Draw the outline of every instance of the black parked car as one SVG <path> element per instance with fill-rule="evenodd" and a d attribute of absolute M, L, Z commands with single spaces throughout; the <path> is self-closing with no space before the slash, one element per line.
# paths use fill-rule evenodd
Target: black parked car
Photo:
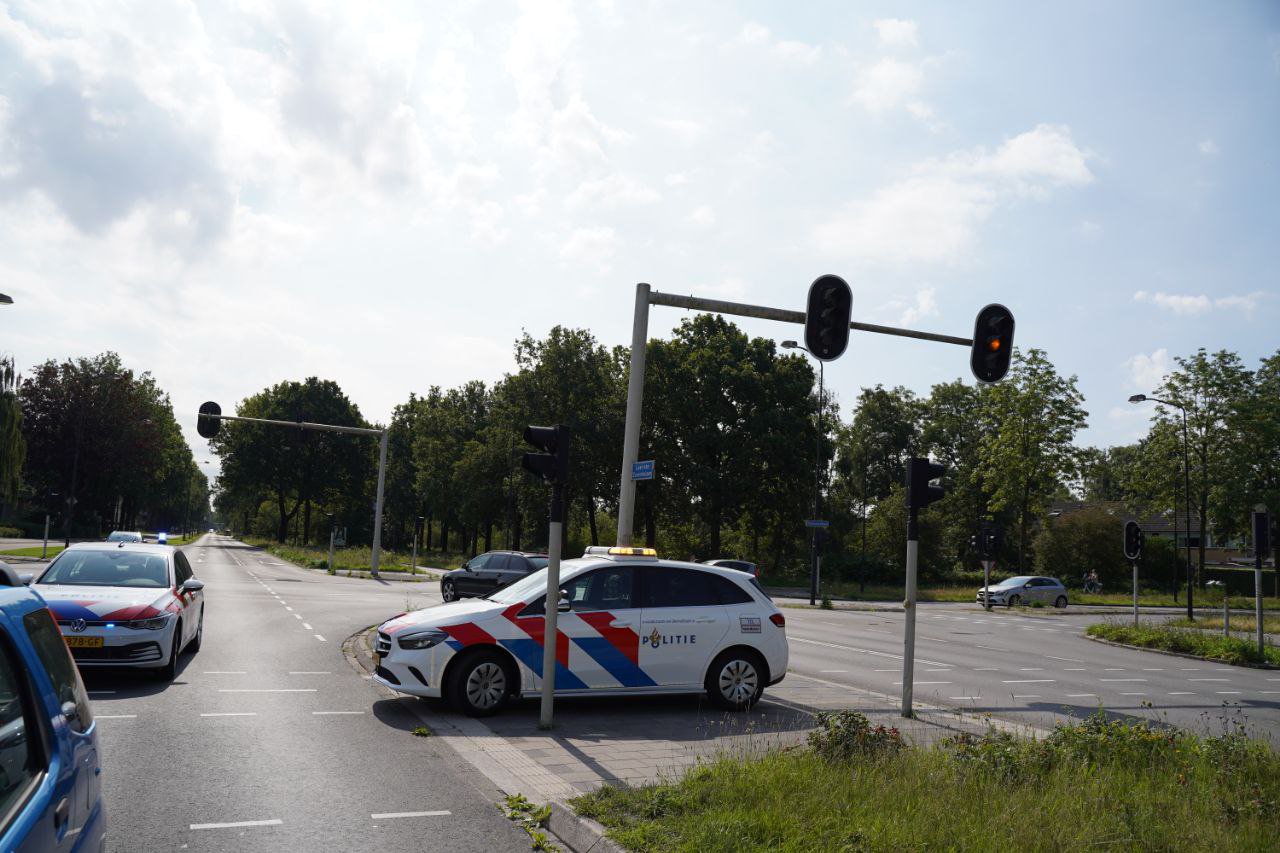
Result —
<path fill-rule="evenodd" d="M 498 589 L 506 586 L 547 565 L 549 557 L 544 554 L 510 551 L 490 551 L 473 557 L 460 568 L 444 574 L 441 579 L 441 592 L 444 601 L 449 602 L 465 597 L 485 596 Z"/>
<path fill-rule="evenodd" d="M 751 575 L 755 577 L 759 575 L 759 570 L 757 565 L 751 562 L 743 560 L 722 558 L 703 561 L 704 564 L 741 571 Z"/>

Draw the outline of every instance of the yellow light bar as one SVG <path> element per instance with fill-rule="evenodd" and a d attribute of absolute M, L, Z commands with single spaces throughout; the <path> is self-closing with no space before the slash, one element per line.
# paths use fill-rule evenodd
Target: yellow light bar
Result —
<path fill-rule="evenodd" d="M 608 554 L 618 556 L 658 557 L 655 549 L 644 547 L 620 547 L 617 546 L 608 548 Z"/>

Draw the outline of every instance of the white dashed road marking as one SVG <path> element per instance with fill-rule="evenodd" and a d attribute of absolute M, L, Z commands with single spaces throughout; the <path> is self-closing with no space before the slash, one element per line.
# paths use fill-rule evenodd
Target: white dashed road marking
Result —
<path fill-rule="evenodd" d="M 224 712 L 220 713 L 201 713 L 200 717 L 230 717 L 257 716 L 256 712 Z"/>
<path fill-rule="evenodd" d="M 444 811 L 431 811 L 409 812 L 371 814 L 371 819 L 378 820 L 402 818 L 421 817 L 450 816 L 451 812 L 446 810 Z"/>
<path fill-rule="evenodd" d="M 312 711 L 313 715 L 363 715 L 365 711 Z"/>
<path fill-rule="evenodd" d="M 1055 681 L 1051 679 L 1029 679 L 1025 680 L 1002 680 L 1002 683 L 1008 684 L 1029 683 L 1052 683 Z"/>
<path fill-rule="evenodd" d="M 325 675 L 332 674 L 330 671 L 290 671 L 289 675 Z"/>
<path fill-rule="evenodd" d="M 204 671 L 203 675 L 204 674 L 213 675 L 242 675 L 247 673 L 244 671 Z"/>
<path fill-rule="evenodd" d="M 1145 682 L 1148 680 L 1144 678 L 1100 678 L 1101 682 Z"/>
<path fill-rule="evenodd" d="M 326 641 L 324 637 L 318 633 L 313 635 L 316 639 L 322 642 Z"/>
<path fill-rule="evenodd" d="M 224 693 L 287 693 L 310 692 L 318 692 L 315 688 L 250 688 L 246 689 L 221 689 L 217 692 Z"/>
<path fill-rule="evenodd" d="M 192 830 L 199 830 L 233 828 L 282 825 L 283 821 L 279 819 L 270 819 L 268 820 L 244 821 L 219 823 L 192 824 L 188 827 Z"/>
<path fill-rule="evenodd" d="M 124 714 L 120 715 L 95 715 L 95 719 L 129 719 L 136 718 L 137 714 Z"/>

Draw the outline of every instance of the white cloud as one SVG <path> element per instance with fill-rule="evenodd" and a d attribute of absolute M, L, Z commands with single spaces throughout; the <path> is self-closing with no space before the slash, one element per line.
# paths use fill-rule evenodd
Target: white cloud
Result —
<path fill-rule="evenodd" d="M 686 221 L 691 224 L 698 227 L 709 227 L 715 224 L 716 218 L 713 208 L 709 205 L 702 205 L 695 209 L 686 217 Z"/>
<path fill-rule="evenodd" d="M 918 27 L 916 21 L 899 19 L 881 19 L 874 22 L 880 42 L 886 46 L 895 47 L 915 47 L 917 43 Z"/>
<path fill-rule="evenodd" d="M 851 100 L 875 115 L 915 102 L 924 80 L 923 68 L 916 64 L 892 58 L 884 58 L 860 72 L 854 86 Z"/>
<path fill-rule="evenodd" d="M 1042 125 L 1005 141 L 994 152 L 982 149 L 954 153 L 942 160 L 930 159 L 916 165 L 908 177 L 875 191 L 870 198 L 847 205 L 813 230 L 816 245 L 827 252 L 873 264 L 885 265 L 954 263 L 964 260 L 976 242 L 978 229 L 998 207 L 1011 205 L 1023 196 L 1044 201 L 1056 187 L 1088 185 L 1094 178 L 1087 165 L 1089 155 L 1075 144 L 1066 126 Z"/>
<path fill-rule="evenodd" d="M 586 181 L 579 185 L 567 199 L 567 205 L 575 208 L 592 206 L 608 210 L 624 207 L 650 204 L 660 200 L 660 194 L 639 180 L 625 175 L 614 174 L 600 179 Z"/>
<path fill-rule="evenodd" d="M 1226 309 L 1239 310 L 1250 316 L 1255 310 L 1259 301 L 1267 295 L 1263 291 L 1257 291 L 1242 295 L 1233 295 L 1211 298 L 1207 295 L 1177 294 L 1139 290 L 1133 296 L 1134 301 L 1150 304 L 1182 316 L 1195 316 L 1204 314 L 1213 309 Z"/>
<path fill-rule="evenodd" d="M 821 47 L 794 40 L 774 40 L 770 30 L 759 22 L 751 21 L 746 23 L 737 38 L 738 43 L 752 47 L 766 47 L 771 54 L 780 60 L 810 65 L 821 59 L 822 51 Z"/>
<path fill-rule="evenodd" d="M 1101 233 L 1102 227 L 1098 222 L 1088 219 L 1082 219 L 1077 224 L 1075 228 L 1076 232 L 1084 237 L 1094 237 Z"/>
<path fill-rule="evenodd" d="M 1198 149 L 1200 153 L 1206 156 L 1213 156 L 1218 154 L 1220 149 L 1213 139 L 1205 139 L 1198 144 Z"/>
<path fill-rule="evenodd" d="M 707 128 L 703 123 L 690 119 L 674 117 L 655 119 L 655 124 L 661 128 L 667 131 L 679 141 L 687 145 L 692 145 L 700 141 L 707 134 Z"/>
<path fill-rule="evenodd" d="M 602 272 L 607 272 L 610 267 L 610 262 L 616 252 L 619 241 L 615 230 L 611 227 L 600 226 L 575 229 L 560 250 L 560 256 L 563 261 L 594 265 Z"/>
<path fill-rule="evenodd" d="M 669 187 L 677 187 L 687 185 L 690 181 L 690 172 L 681 172 L 679 173 L 673 173 L 669 174 L 664 177 L 664 184 Z"/>
<path fill-rule="evenodd" d="M 910 326 L 921 319 L 938 316 L 938 308 L 936 300 L 936 288 L 929 287 L 917 290 L 914 304 L 906 308 L 902 313 L 899 319 L 899 324 L 903 326 Z"/>
<path fill-rule="evenodd" d="M 1150 391 L 1160 385 L 1171 370 L 1171 359 L 1167 349 L 1161 347 L 1149 355 L 1141 353 L 1134 355 L 1126 363 L 1131 375 L 1131 383 L 1136 388 Z"/>

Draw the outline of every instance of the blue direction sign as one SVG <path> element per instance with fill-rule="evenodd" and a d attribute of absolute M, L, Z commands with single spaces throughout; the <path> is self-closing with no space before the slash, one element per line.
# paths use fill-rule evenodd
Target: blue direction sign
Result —
<path fill-rule="evenodd" d="M 829 520 L 810 519 L 805 520 L 805 526 L 808 528 L 828 528 L 830 524 Z"/>
<path fill-rule="evenodd" d="M 650 480 L 654 479 L 654 472 L 655 460 L 633 461 L 632 468 L 632 477 L 633 481 L 646 480 Z"/>

